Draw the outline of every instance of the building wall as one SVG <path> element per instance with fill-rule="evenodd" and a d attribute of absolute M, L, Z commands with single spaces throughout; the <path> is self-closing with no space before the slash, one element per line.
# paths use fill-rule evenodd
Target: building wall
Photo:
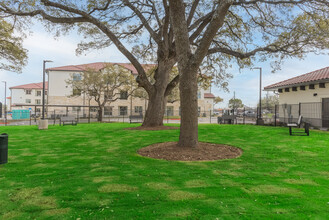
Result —
<path fill-rule="evenodd" d="M 72 95 L 73 91 L 72 87 L 66 83 L 66 80 L 70 79 L 72 75 L 79 72 L 63 71 L 49 71 L 49 96 L 48 100 L 50 105 L 89 105 L 89 101 L 81 95 L 80 97 L 69 97 Z M 129 96 L 127 100 L 118 100 L 113 102 L 106 105 L 113 107 L 114 111 L 119 111 L 119 106 L 126 106 L 130 110 L 132 106 L 133 114 L 135 106 L 142 106 L 143 111 L 145 111 L 147 106 L 147 101 L 144 99 L 133 97 L 133 102 Z M 198 99 L 198 105 L 203 113 L 204 111 L 208 112 L 213 110 L 213 98 L 204 98 L 204 93 L 209 93 L 209 90 L 200 89 L 200 99 Z M 176 102 L 174 103 L 168 103 L 167 106 L 172 107 L 171 109 L 174 115 L 178 115 L 180 103 Z M 97 106 L 97 103 L 93 100 L 91 100 L 90 105 L 93 106 Z M 54 110 L 50 106 L 49 110 Z"/>
<path fill-rule="evenodd" d="M 282 104 L 297 104 L 301 103 L 318 102 L 322 102 L 322 98 L 329 98 L 329 83 L 325 83 L 326 88 L 319 88 L 319 84 L 315 84 L 315 89 L 309 89 L 309 86 L 305 86 L 305 91 L 301 90 L 300 91 L 300 87 L 297 87 L 297 91 L 292 91 L 291 87 L 289 92 L 285 92 L 283 88 L 283 93 L 279 93 L 279 103 Z M 314 96 L 315 93 L 317 93 L 317 96 Z"/>
<path fill-rule="evenodd" d="M 49 71 L 48 77 L 49 93 L 49 97 L 54 96 L 68 96 L 72 95 L 72 87 L 66 83 L 66 80 L 70 79 L 72 74 L 78 74 L 78 72 L 60 71 Z"/>
<path fill-rule="evenodd" d="M 11 91 L 11 97 L 10 106 L 11 106 L 10 110 L 15 109 L 27 109 L 30 107 L 19 107 L 13 105 L 17 104 L 22 104 L 33 105 L 42 104 L 42 89 L 31 89 L 31 94 L 26 94 L 26 90 L 24 89 L 10 89 Z M 41 92 L 41 96 L 37 96 L 37 91 L 39 91 Z M 27 99 L 29 99 L 32 101 L 29 103 L 27 103 Z M 41 101 L 39 102 L 41 103 L 37 103 L 37 100 Z"/>
<path fill-rule="evenodd" d="M 309 89 L 309 85 L 305 86 L 305 90 L 300 90 L 300 87 L 297 87 L 297 91 L 292 91 L 291 86 L 289 92 L 285 92 L 283 88 L 283 93 L 279 93 L 279 113 L 280 117 L 282 116 L 286 118 L 290 116 L 294 118 L 295 121 L 299 115 L 299 103 L 301 103 L 301 110 L 300 114 L 307 120 L 311 119 L 310 123 L 314 126 L 318 127 L 322 127 L 322 98 L 329 98 L 329 83 L 325 83 L 325 88 L 319 88 L 319 84 L 315 84 L 314 89 Z M 286 106 L 290 104 L 292 106 Z"/>

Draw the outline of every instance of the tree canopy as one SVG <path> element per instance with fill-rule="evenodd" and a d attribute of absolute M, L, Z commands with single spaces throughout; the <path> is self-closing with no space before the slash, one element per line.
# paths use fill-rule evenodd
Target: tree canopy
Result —
<path fill-rule="evenodd" d="M 228 107 L 232 109 L 235 109 L 244 107 L 244 106 L 241 99 L 235 98 L 235 99 L 233 98 L 229 100 Z"/>
<path fill-rule="evenodd" d="M 16 72 L 21 72 L 23 66 L 26 64 L 27 60 L 27 50 L 23 49 L 22 42 L 22 38 L 20 37 L 15 36 L 14 31 L 14 27 L 0 16 L 0 70 L 4 70 Z"/>
<path fill-rule="evenodd" d="M 121 93 L 123 91 L 125 98 L 128 98 L 133 92 L 136 87 L 133 85 L 135 81 L 133 75 L 127 69 L 122 67 L 118 65 L 108 65 L 100 71 L 97 71 L 93 69 L 89 69 L 80 74 L 73 74 L 70 79 L 65 82 L 72 87 L 73 91 L 72 96 L 79 96 L 84 93 L 89 99 L 93 99 L 97 104 L 99 106 L 98 111 L 98 120 L 102 122 L 103 109 L 105 105 L 115 101 L 123 97 Z"/>

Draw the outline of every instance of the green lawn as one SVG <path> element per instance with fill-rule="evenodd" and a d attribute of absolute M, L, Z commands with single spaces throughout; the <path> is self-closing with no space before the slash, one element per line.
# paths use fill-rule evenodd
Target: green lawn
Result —
<path fill-rule="evenodd" d="M 0 127 L 0 133 L 7 132 L 10 136 L 9 141 L 9 164 L 0 165 L 0 219 L 165 219 L 329 219 L 329 132 L 311 131 L 310 137 L 289 136 L 287 128 L 264 127 L 237 125 L 199 125 L 199 141 L 233 145 L 241 148 L 244 152 L 241 158 L 209 162 L 181 162 L 158 160 L 141 157 L 135 153 L 140 148 L 154 143 L 178 140 L 179 130 L 155 131 L 122 130 L 130 124 L 107 124 L 80 124 L 76 126 L 49 126 L 49 130 L 41 131 L 34 126 Z"/>

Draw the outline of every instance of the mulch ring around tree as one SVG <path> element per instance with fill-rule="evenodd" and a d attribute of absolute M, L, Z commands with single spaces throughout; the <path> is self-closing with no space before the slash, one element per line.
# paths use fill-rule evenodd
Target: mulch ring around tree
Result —
<path fill-rule="evenodd" d="M 150 127 L 141 126 L 137 127 L 133 127 L 125 128 L 127 130 L 178 130 L 179 128 L 180 127 L 172 126 L 162 126 Z"/>
<path fill-rule="evenodd" d="M 226 159 L 236 158 L 242 155 L 243 151 L 239 148 L 231 146 L 226 145 L 209 143 L 199 142 L 198 147 L 194 148 L 188 148 L 178 147 L 176 142 L 167 142 L 165 143 L 159 143 L 155 144 L 142 148 L 138 150 L 138 154 L 147 157 L 158 159 L 170 160 L 179 161 L 208 161 Z"/>

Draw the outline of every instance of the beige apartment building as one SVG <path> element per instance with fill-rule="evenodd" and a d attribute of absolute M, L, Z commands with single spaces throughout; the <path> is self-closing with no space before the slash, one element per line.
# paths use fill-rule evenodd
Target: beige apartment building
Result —
<path fill-rule="evenodd" d="M 42 97 L 43 83 L 41 82 L 39 83 L 33 83 L 10 87 L 11 98 L 10 99 L 10 110 L 17 109 L 31 109 L 37 113 L 41 113 Z M 45 100 L 47 103 L 47 92 L 48 84 L 46 81 L 45 86 L 46 84 L 45 93 Z"/>
<path fill-rule="evenodd" d="M 93 99 L 89 100 L 84 94 L 77 96 L 73 96 L 73 87 L 67 83 L 68 79 L 81 77 L 81 73 L 89 69 L 92 69 L 97 71 L 101 71 L 108 65 L 117 65 L 127 69 L 132 75 L 137 76 L 137 72 L 133 65 L 129 63 L 111 63 L 97 62 L 99 63 L 94 63 L 78 65 L 72 65 L 56 67 L 47 69 L 48 79 L 48 111 L 51 112 L 55 110 L 57 113 L 64 112 L 79 112 L 82 114 L 91 106 L 90 111 L 95 115 L 97 111 L 97 104 Z M 106 105 L 103 112 L 104 116 L 121 116 L 133 114 L 139 114 L 144 113 L 147 107 L 148 101 L 147 99 L 129 96 L 128 98 L 125 91 L 119 91 L 117 95 L 120 96 L 119 99 Z M 213 99 L 216 97 L 208 90 L 200 89 L 198 92 L 198 105 L 200 113 L 200 116 L 209 116 L 210 111 L 213 112 Z M 180 104 L 178 100 L 175 103 L 167 103 L 166 115 L 170 116 L 175 116 L 180 114 Z M 17 92 L 15 90 L 16 87 L 12 87 L 13 89 L 12 96 L 16 96 Z M 16 97 L 14 97 L 12 106 L 15 106 Z M 31 100 L 31 104 L 39 104 L 36 102 Z M 151 65 L 143 65 L 146 69 Z M 17 86 L 21 88 L 25 86 Z"/>

